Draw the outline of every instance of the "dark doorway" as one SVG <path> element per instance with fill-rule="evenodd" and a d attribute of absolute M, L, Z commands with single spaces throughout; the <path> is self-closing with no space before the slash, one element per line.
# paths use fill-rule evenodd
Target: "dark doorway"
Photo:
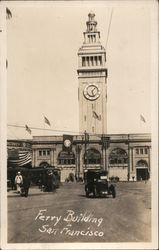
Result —
<path fill-rule="evenodd" d="M 149 178 L 149 173 L 147 168 L 139 168 L 141 169 L 136 169 L 137 174 L 136 172 L 137 177 L 137 181 L 146 180 L 150 179 Z"/>

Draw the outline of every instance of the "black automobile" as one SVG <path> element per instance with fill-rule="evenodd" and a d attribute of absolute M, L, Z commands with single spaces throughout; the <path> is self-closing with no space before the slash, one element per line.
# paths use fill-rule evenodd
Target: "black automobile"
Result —
<path fill-rule="evenodd" d="M 106 197 L 111 196 L 114 198 L 116 197 L 116 193 L 115 186 L 111 183 L 108 182 L 107 177 L 107 172 L 105 171 L 88 171 L 85 175 L 85 182 L 86 180 L 85 189 L 86 197 L 89 197 L 90 195 L 94 197 Z"/>

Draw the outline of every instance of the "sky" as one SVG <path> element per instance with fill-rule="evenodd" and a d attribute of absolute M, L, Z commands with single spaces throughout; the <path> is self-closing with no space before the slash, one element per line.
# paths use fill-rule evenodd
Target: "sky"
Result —
<path fill-rule="evenodd" d="M 41 130 L 33 129 L 31 135 L 23 128 L 19 128 L 8 126 L 8 139 L 30 139 L 36 135 L 51 135 L 67 133 L 67 131 L 78 134 L 79 133 L 78 78 L 77 74 L 78 62 L 78 49 L 82 46 L 83 40 L 83 32 L 86 31 L 86 22 L 90 11 L 94 11 L 96 21 L 98 22 L 97 27 L 101 34 L 101 43 L 106 49 L 106 55 L 107 59 L 106 66 L 108 70 L 107 89 L 107 134 L 124 133 L 150 133 L 152 124 L 151 119 L 151 91 L 153 83 L 152 70 L 152 50 L 153 24 L 152 20 L 153 14 L 153 7 L 149 1 L 143 1 L 134 3 L 127 1 L 110 1 L 54 2 L 40 2 L 8 2 L 7 5 L 12 13 L 12 18 L 7 20 L 7 57 L 8 61 L 7 78 L 7 124 L 12 125 L 23 126 L 27 125 L 34 128 L 41 128 Z M 48 118 L 51 124 L 51 127 L 44 123 L 44 115 Z M 144 117 L 146 122 L 141 121 L 140 114 Z M 110 20 L 111 20 L 110 30 L 108 35 Z M 53 129 L 49 132 L 45 129 Z M 107 47 L 105 46 L 108 37 Z"/>

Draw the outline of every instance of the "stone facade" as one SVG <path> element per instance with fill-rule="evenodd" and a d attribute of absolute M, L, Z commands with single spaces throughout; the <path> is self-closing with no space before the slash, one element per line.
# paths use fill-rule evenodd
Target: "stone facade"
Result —
<path fill-rule="evenodd" d="M 84 37 L 84 41 L 81 47 L 78 52 L 78 67 L 77 71 L 78 75 L 79 93 L 78 91 L 79 107 L 79 129 L 80 133 L 84 133 L 86 131 L 92 134 L 99 134 L 106 133 L 107 127 L 107 104 L 106 106 L 107 100 L 107 79 L 106 58 L 106 52 L 104 48 L 100 42 L 100 33 L 97 29 L 97 23 L 94 18 L 95 18 L 95 13 L 89 13 L 88 17 L 88 21 L 86 22 L 87 30 L 83 33 Z"/>
<path fill-rule="evenodd" d="M 32 146 L 33 153 L 33 157 L 32 166 L 37 167 L 44 165 L 48 165 L 53 166 L 61 171 L 61 181 L 63 181 L 72 173 L 78 177 L 84 177 L 84 172 L 90 169 L 98 169 L 107 170 L 109 178 L 114 177 L 119 177 L 119 180 L 124 181 L 133 181 L 147 179 L 151 177 L 151 134 L 118 134 L 116 135 L 105 135 L 103 138 L 106 139 L 106 144 L 102 138 L 102 136 L 94 135 L 89 135 L 89 139 L 85 140 L 85 135 L 81 135 L 73 136 L 72 149 L 70 152 L 63 151 L 63 136 L 37 136 L 33 137 Z"/>

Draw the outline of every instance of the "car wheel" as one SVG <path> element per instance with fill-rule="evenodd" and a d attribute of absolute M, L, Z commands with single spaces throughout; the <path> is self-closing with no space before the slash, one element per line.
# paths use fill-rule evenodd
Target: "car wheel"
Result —
<path fill-rule="evenodd" d="M 89 193 L 87 191 L 86 193 L 86 197 L 89 197 Z"/>

